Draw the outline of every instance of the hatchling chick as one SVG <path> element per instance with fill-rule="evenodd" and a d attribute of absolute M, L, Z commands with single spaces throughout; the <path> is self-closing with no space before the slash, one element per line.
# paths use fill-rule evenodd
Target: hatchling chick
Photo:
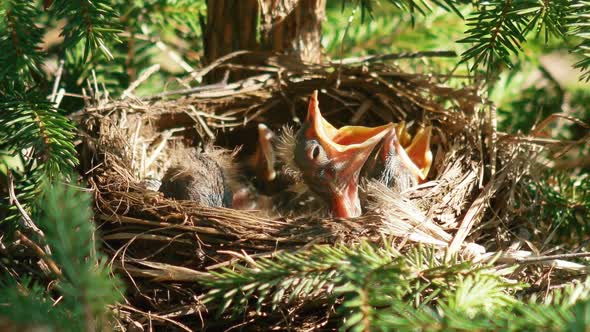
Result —
<path fill-rule="evenodd" d="M 223 149 L 207 146 L 201 152 L 194 149 L 179 148 L 174 151 L 174 158 L 177 160 L 166 171 L 161 181 L 161 185 L 159 191 L 163 193 L 165 197 L 180 200 L 190 200 L 206 206 L 219 207 L 232 207 L 232 197 L 233 199 L 231 173 L 232 153 Z"/>
<path fill-rule="evenodd" d="M 432 159 L 430 148 L 430 127 L 420 130 L 412 140 L 405 131 L 405 125 L 391 123 L 376 127 L 354 126 L 335 127 L 322 117 L 320 111 L 317 90 L 310 97 L 306 120 L 296 134 L 284 134 L 279 152 L 288 169 L 298 174 L 306 188 L 321 199 L 334 217 L 342 218 L 357 217 L 361 215 L 363 203 L 359 195 L 359 190 L 369 179 L 374 179 L 398 192 L 404 191 L 425 179 L 428 173 Z M 406 148 L 403 143 L 409 144 Z"/>

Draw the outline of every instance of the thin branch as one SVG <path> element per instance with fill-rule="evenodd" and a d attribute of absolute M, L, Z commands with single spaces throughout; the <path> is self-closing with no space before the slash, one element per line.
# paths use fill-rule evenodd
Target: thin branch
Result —
<path fill-rule="evenodd" d="M 62 58 L 62 60 L 60 60 L 58 69 L 55 76 L 55 79 L 52 91 L 49 100 L 55 103 L 56 102 L 57 94 L 61 77 L 63 73 L 63 70 L 65 62 Z"/>
<path fill-rule="evenodd" d="M 30 229 L 41 237 L 45 237 L 43 231 L 37 227 L 24 208 L 19 202 L 15 193 L 14 186 L 14 179 L 11 171 L 8 169 L 8 182 L 9 200 L 10 204 L 14 204 L 17 208 L 21 214 L 22 218 L 22 224 L 26 229 Z"/>
<path fill-rule="evenodd" d="M 19 231 L 17 230 L 15 234 L 21 241 L 25 245 L 33 250 L 38 256 L 38 257 L 44 261 L 52 272 L 57 276 L 61 278 L 63 275 L 61 271 L 54 261 L 50 258 L 42 248 Z"/>
<path fill-rule="evenodd" d="M 222 89 L 227 86 L 227 80 L 228 74 L 222 81 L 218 83 L 201 86 L 191 88 L 164 92 L 145 98 L 145 100 L 150 101 L 158 100 L 170 96 L 176 95 L 180 96 L 189 95 L 200 92 L 217 90 Z"/>
<path fill-rule="evenodd" d="M 340 64 L 347 65 L 364 62 L 379 62 L 388 60 L 392 60 L 412 58 L 435 57 L 456 57 L 457 53 L 454 51 L 425 51 L 421 52 L 410 52 L 396 53 L 377 55 L 369 55 L 365 56 L 331 60 L 329 63 L 335 65 Z"/>
<path fill-rule="evenodd" d="M 564 259 L 581 258 L 590 257 L 590 252 L 584 252 L 582 253 L 571 253 L 551 255 L 531 257 L 517 258 L 516 257 L 516 262 L 519 263 L 532 263 L 541 262 L 549 260 Z"/>
<path fill-rule="evenodd" d="M 121 96 L 121 99 L 124 99 L 132 95 L 133 91 L 153 74 L 160 70 L 160 65 L 158 64 L 154 64 L 147 69 L 133 82 L 130 85 L 123 93 Z"/>
<path fill-rule="evenodd" d="M 183 330 L 190 332 L 192 331 L 190 328 L 185 325 L 181 323 L 163 316 L 148 312 L 145 312 L 130 306 L 122 304 L 117 305 L 121 308 L 135 312 L 140 314 L 151 319 L 156 319 L 156 320 L 168 322 L 175 325 Z"/>

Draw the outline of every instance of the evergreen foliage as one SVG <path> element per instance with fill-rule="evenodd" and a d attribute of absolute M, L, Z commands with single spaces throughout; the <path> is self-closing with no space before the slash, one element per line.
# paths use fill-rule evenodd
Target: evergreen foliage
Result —
<path fill-rule="evenodd" d="M 3 50 L 0 54 L 0 96 L 24 92 L 37 77 L 42 75 L 41 67 L 43 59 L 43 55 L 38 46 L 41 42 L 44 30 L 35 25 L 34 18 L 40 15 L 38 7 L 35 2 L 13 0 L 15 1 L 3 1 L 0 11 L 0 16 L 3 22 L 0 26 L 0 49 Z"/>
<path fill-rule="evenodd" d="M 326 301 L 328 309 L 337 304 L 336 314 L 341 330 L 359 331 L 400 330 L 501 330 L 515 331 L 545 329 L 555 331 L 565 331 L 588 324 L 588 311 L 590 307 L 590 280 L 577 284 L 569 284 L 563 288 L 552 291 L 543 302 L 533 298 L 523 301 L 518 297 L 519 291 L 528 286 L 512 282 L 503 276 L 513 269 L 498 270 L 490 265 L 457 259 L 447 262 L 439 256 L 440 252 L 433 248 L 416 247 L 409 252 L 399 253 L 391 244 L 381 247 L 362 243 L 351 247 L 341 246 L 336 247 L 316 246 L 309 250 L 296 253 L 281 253 L 272 259 L 247 260 L 248 265 L 236 265 L 211 273 L 213 278 L 202 280 L 211 289 L 204 301 L 218 304 L 221 312 L 229 311 L 233 316 L 239 316 L 251 307 L 260 313 L 269 312 L 293 301 Z"/>
<path fill-rule="evenodd" d="M 16 197 L 27 206 L 31 203 L 40 191 L 44 179 L 50 179 L 55 178 L 63 172 L 69 172 L 77 165 L 78 161 L 73 143 L 75 127 L 68 119 L 58 112 L 53 103 L 46 101 L 37 101 L 33 98 L 27 99 L 26 97 L 20 100 L 5 100 L 1 105 L 3 113 L 0 119 L 0 140 L 4 145 L 4 155 L 18 156 L 17 168 L 12 167 L 12 171 L 19 181 L 16 182 Z M 18 216 L 16 207 L 8 207 L 12 212 L 7 216 L 7 220 L 11 220 Z"/>
<path fill-rule="evenodd" d="M 3 275 L 0 293 L 0 317 L 22 326 L 40 326 L 58 330 L 80 330 L 108 326 L 108 307 L 120 300 L 119 282 L 111 277 L 103 256 L 97 250 L 88 194 L 63 182 L 78 164 L 74 143 L 75 127 L 66 115 L 83 108 L 83 99 L 67 95 L 59 102 L 52 88 L 76 94 L 98 94 L 103 85 L 116 98 L 153 63 L 163 66 L 136 94 L 160 91 L 176 84 L 188 69 L 200 66 L 201 22 L 206 12 L 205 0 L 53 0 L 45 10 L 39 1 L 4 0 L 0 2 L 0 166 L 2 186 L 12 177 L 16 198 L 46 236 L 27 233 L 34 242 L 51 250 L 46 253 L 60 271 L 51 275 L 24 277 L 15 274 L 2 263 Z M 378 247 L 364 243 L 354 246 L 318 246 L 295 253 L 279 253 L 276 257 L 251 260 L 215 271 L 201 283 L 211 289 L 204 301 L 235 317 L 253 308 L 260 313 L 303 301 L 316 301 L 337 307 L 335 316 L 342 330 L 360 331 L 379 330 L 584 330 L 590 323 L 590 282 L 569 282 L 538 299 L 527 294 L 532 286 L 512 283 L 505 274 L 516 269 L 516 264 L 504 270 L 458 258 L 446 262 L 434 248 L 417 247 L 402 254 L 391 245 Z M 528 132 L 540 119 L 562 111 L 566 101 L 573 115 L 587 122 L 590 118 L 587 108 L 590 95 L 586 86 L 554 81 L 538 58 L 557 49 L 571 51 L 578 59 L 574 66 L 582 71 L 581 84 L 590 81 L 590 1 L 489 0 L 485 1 L 431 0 L 389 0 L 382 6 L 371 0 L 348 1 L 330 2 L 323 41 L 329 55 L 335 58 L 378 53 L 451 49 L 460 54 L 465 67 L 455 67 L 457 59 L 419 59 L 408 66 L 472 75 L 472 84 L 481 80 L 480 71 L 486 72 L 485 93 L 498 107 L 499 128 L 511 132 Z M 518 197 L 524 216 L 544 231 L 555 232 L 552 242 L 572 249 L 587 242 L 590 216 L 590 179 L 587 167 L 576 174 L 549 171 L 538 179 L 526 179 L 530 189 Z M 26 232 L 21 223 L 22 213 L 8 197 L 1 197 L 3 242 L 12 237 L 14 229 Z M 559 130 L 557 138 L 578 139 L 586 137 L 588 128 L 572 125 Z M 43 41 L 47 33 L 57 31 L 64 39 L 51 42 Z M 63 74 L 57 78 L 51 66 L 64 59 Z M 541 71 L 543 84 L 530 84 L 532 73 Z M 47 279 L 56 280 L 56 286 L 49 291 L 44 283 Z M 349 22 L 359 7 L 362 20 Z M 87 90 L 89 80 L 100 89 Z M 580 150 L 578 155 L 589 154 L 589 146 Z M 185 62 L 169 61 L 173 54 Z"/>
<path fill-rule="evenodd" d="M 575 52 L 581 55 L 582 59 L 575 64 L 576 67 L 581 69 L 584 73 L 582 77 L 585 81 L 590 81 L 590 7 L 590 1 L 575 1 L 572 5 L 572 11 L 570 14 L 571 23 L 570 24 L 571 34 L 581 39 L 581 41 L 575 48 Z"/>
<path fill-rule="evenodd" d="M 56 330 L 65 328 L 65 323 L 67 318 L 66 313 L 59 308 L 54 308 L 52 299 L 46 294 L 43 286 L 36 284 L 26 277 L 22 278 L 19 282 L 9 276 L 4 276 L 1 284 L 0 301 L 3 305 L 0 308 L 0 319 L 3 321 L 9 318 L 15 327 L 52 327 Z"/>
<path fill-rule="evenodd" d="M 49 94 L 49 84 L 41 67 L 49 54 L 40 48 L 43 36 L 48 31 L 38 26 L 42 13 L 39 3 L 28 1 L 3 1 L 0 16 L 4 18 L 0 28 L 0 47 L 4 50 L 0 56 L 0 109 L 2 113 L 0 120 L 0 143 L 8 155 L 21 155 L 20 169 L 8 166 L 22 181 L 16 184 L 15 191 L 25 207 L 30 207 L 33 200 L 39 192 L 39 186 L 45 177 L 53 178 L 62 171 L 69 173 L 77 164 L 73 142 L 75 126 L 56 107 L 52 101 L 48 102 L 43 96 Z M 84 59 L 98 48 L 108 55 L 105 38 L 115 38 L 117 30 L 112 27 L 116 16 L 104 2 L 80 1 L 55 1 L 52 6 L 57 9 L 55 19 L 68 19 L 62 32 L 66 49 L 85 39 Z M 9 219 L 15 218 L 15 213 L 9 213 Z"/>
<path fill-rule="evenodd" d="M 457 42 L 472 44 L 472 46 L 462 54 L 463 61 L 472 60 L 471 67 L 473 69 L 484 65 L 488 74 L 493 74 L 497 69 L 497 63 L 500 62 L 510 67 L 513 62 L 510 57 L 510 53 L 515 55 L 522 52 L 523 46 L 530 34 L 537 36 L 542 35 L 546 45 L 552 37 L 564 39 L 570 34 L 586 40 L 573 50 L 582 54 L 587 46 L 587 18 L 588 4 L 578 3 L 567 0 L 547 1 L 534 1 L 491 0 L 482 2 L 477 9 L 467 20 L 467 24 L 470 28 L 465 32 L 468 36 Z M 588 59 L 579 61 L 576 65 L 586 71 L 588 66 Z M 588 77 L 586 72 L 582 77 Z"/>
<path fill-rule="evenodd" d="M 529 195 L 534 197 L 543 201 L 541 211 L 535 210 L 528 211 L 528 217 L 535 221 L 540 229 L 544 228 L 549 229 L 554 228 L 558 235 L 554 240 L 555 244 L 562 243 L 568 243 L 575 246 L 576 243 L 583 242 L 586 236 L 590 231 L 590 177 L 586 176 L 572 177 L 562 172 L 553 174 L 551 173 L 546 174 L 537 182 L 530 181 L 529 186 Z"/>
<path fill-rule="evenodd" d="M 106 328 L 110 324 L 107 318 L 109 305 L 113 305 L 120 299 L 119 284 L 118 280 L 110 276 L 103 255 L 97 250 L 94 225 L 91 221 L 91 196 L 72 184 L 62 183 L 61 177 L 58 181 L 44 186 L 34 220 L 45 235 L 43 239 L 51 252 L 51 258 L 59 269 L 53 272 L 57 282 L 55 292 L 63 298 L 58 301 L 55 293 L 47 291 L 43 287 L 24 276 L 20 280 L 6 275 L 0 293 L 0 318 L 22 327 L 33 327 L 38 326 L 70 331 L 93 330 L 98 327 Z"/>
<path fill-rule="evenodd" d="M 25 102 L 20 101 L 4 102 L 5 115 L 0 120 L 0 125 L 3 129 L 0 138 L 8 147 L 18 147 L 22 150 L 27 150 L 31 159 L 39 161 L 38 166 L 45 174 L 52 178 L 74 167 L 78 162 L 72 142 L 74 137 L 74 126 L 58 112 L 53 103 L 49 102 L 28 102 L 25 98 Z M 29 170 L 37 165 L 30 165 Z"/>
<path fill-rule="evenodd" d="M 56 1 L 53 5 L 57 18 L 63 19 L 67 22 L 62 31 L 64 38 L 64 49 L 70 49 L 81 41 L 85 45 L 83 54 L 83 60 L 86 61 L 92 51 L 99 50 L 109 60 L 114 58 L 106 44 L 107 40 L 112 43 L 120 41 L 117 34 L 121 32 L 117 27 L 117 23 L 118 15 L 112 6 L 111 1 L 107 0 L 78 0 L 76 1 Z"/>

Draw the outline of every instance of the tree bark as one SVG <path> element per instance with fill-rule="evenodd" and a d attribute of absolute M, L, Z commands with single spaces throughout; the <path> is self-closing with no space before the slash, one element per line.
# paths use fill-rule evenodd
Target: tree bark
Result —
<path fill-rule="evenodd" d="M 322 54 L 321 51 L 321 25 L 325 17 L 326 0 L 261 0 L 262 10 L 261 44 L 263 49 L 282 53 L 294 56 L 303 62 L 314 63 L 320 63 Z"/>
<path fill-rule="evenodd" d="M 254 50 L 258 49 L 258 44 L 256 39 L 257 33 L 257 24 L 259 9 L 258 0 L 207 0 L 207 19 L 203 31 L 204 59 L 207 65 L 220 57 L 237 50 Z M 211 82 L 221 79 L 222 73 L 215 70 L 207 76 L 207 80 Z"/>
<path fill-rule="evenodd" d="M 205 62 L 209 63 L 222 56 L 238 50 L 263 50 L 283 53 L 290 55 L 303 62 L 316 63 L 321 62 L 321 25 L 325 17 L 326 0 L 207 0 L 207 18 L 204 30 L 204 44 Z M 259 12 L 261 16 L 261 42 L 257 43 L 257 24 Z M 219 72 L 213 76 L 219 76 Z"/>

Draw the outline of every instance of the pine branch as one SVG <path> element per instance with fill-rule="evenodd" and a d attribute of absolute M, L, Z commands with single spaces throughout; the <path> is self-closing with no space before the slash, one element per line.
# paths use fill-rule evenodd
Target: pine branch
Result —
<path fill-rule="evenodd" d="M 553 290 L 543 302 L 518 300 L 513 294 L 526 285 L 508 282 L 489 265 L 479 265 L 455 259 L 446 263 L 436 249 L 417 247 L 401 255 L 390 246 L 380 248 L 365 243 L 350 247 L 336 247 L 318 246 L 294 254 L 280 253 L 272 259 L 254 260 L 245 256 L 249 266 L 238 265 L 213 273 L 211 278 L 203 280 L 204 284 L 213 288 L 207 296 L 206 301 L 236 315 L 245 311 L 254 303 L 257 311 L 270 310 L 277 306 L 289 304 L 296 299 L 306 301 L 326 301 L 332 305 L 337 304 L 336 312 L 342 323 L 340 329 L 349 331 L 412 330 L 504 330 L 515 331 L 535 329 L 564 330 L 569 326 L 580 326 L 587 318 L 575 314 L 589 309 L 590 280 L 576 286 L 569 284 L 566 288 Z"/>
<path fill-rule="evenodd" d="M 79 320 L 85 324 L 87 330 L 99 322 L 101 318 L 106 312 L 108 305 L 116 303 L 120 297 L 118 280 L 110 277 L 108 268 L 102 254 L 98 253 L 94 239 L 95 228 L 91 218 L 91 198 L 89 193 L 82 192 L 82 188 L 57 182 L 46 186 L 45 191 L 39 203 L 40 212 L 35 218 L 39 226 L 44 232 L 46 236 L 46 241 L 52 251 L 52 257 L 59 266 L 63 274 L 63 279 L 59 284 L 60 291 L 64 297 L 65 304 Z"/>
<path fill-rule="evenodd" d="M 339 270 L 344 270 L 340 280 L 334 290 L 334 295 L 341 296 L 343 301 L 337 311 L 343 318 L 342 329 L 354 331 L 368 331 L 375 330 L 377 317 L 379 316 L 380 308 L 388 307 L 392 300 L 401 299 L 410 288 L 409 278 L 414 274 L 410 272 L 402 259 L 396 259 L 399 254 L 392 251 L 381 251 L 371 246 L 367 245 L 359 248 L 356 255 L 350 255 L 347 267 L 340 267 Z"/>
<path fill-rule="evenodd" d="M 581 55 L 582 59 L 575 64 L 575 68 L 580 68 L 583 72 L 581 78 L 587 82 L 590 81 L 590 1 L 578 1 L 572 5 L 572 14 L 570 27 L 572 35 L 582 39 L 582 42 L 577 45 L 574 49 L 574 52 Z"/>
<path fill-rule="evenodd" d="M 501 280 L 497 276 L 482 274 L 473 274 L 459 280 L 456 288 L 451 291 L 447 289 L 443 291 L 443 297 L 446 298 L 444 305 L 449 307 L 458 312 L 462 312 L 465 315 L 471 317 L 481 313 L 489 315 L 493 315 L 496 311 L 501 310 L 505 307 L 513 305 L 517 300 L 508 294 L 505 289 L 516 288 L 515 285 L 507 283 Z"/>
<path fill-rule="evenodd" d="M 476 330 L 485 331 L 525 331 L 536 330 L 571 331 L 573 327 L 587 326 L 588 318 L 587 313 L 590 307 L 588 296 L 590 289 L 590 281 L 575 286 L 569 285 L 564 289 L 554 290 L 543 304 L 533 300 L 529 301 L 520 301 L 513 297 L 494 290 L 498 287 L 492 279 L 481 279 L 475 283 L 475 279 L 466 278 L 457 291 L 447 293 L 437 301 L 437 309 L 427 306 L 413 306 L 397 299 L 392 299 L 389 306 L 377 309 L 376 319 L 372 321 L 373 330 L 418 330 L 441 331 L 455 330 L 468 331 Z M 482 292 L 480 285 L 487 289 Z M 487 292 L 492 289 L 492 293 Z"/>
<path fill-rule="evenodd" d="M 68 119 L 59 113 L 51 102 L 30 102 L 26 100 L 17 100 L 0 103 L 3 115 L 0 119 L 0 141 L 15 153 L 29 150 L 27 164 L 34 164 L 41 168 L 45 175 L 52 178 L 76 166 L 78 162 L 73 142 L 75 127 Z"/>
<path fill-rule="evenodd" d="M 58 266 L 61 272 L 53 276 L 57 278 L 54 289 L 50 292 L 25 278 L 18 281 L 18 277 L 7 276 L 6 281 L 2 282 L 0 294 L 0 321 L 14 325 L 15 330 L 21 330 L 26 327 L 40 327 L 66 331 L 79 331 L 110 330 L 106 317 L 109 312 L 109 306 L 115 304 L 121 297 L 119 290 L 121 285 L 118 280 L 111 277 L 103 256 L 98 250 L 94 238 L 95 226 L 91 219 L 91 198 L 89 194 L 70 184 L 62 183 L 62 178 L 43 186 L 44 191 L 38 204 L 38 212 L 34 216 L 35 221 L 46 235 L 42 238 L 52 251 L 51 257 Z M 61 297 L 58 302 L 52 296 Z"/>
<path fill-rule="evenodd" d="M 0 282 L 1 291 L 0 292 L 0 316 L 1 324 L 5 329 L 7 324 L 11 324 L 14 331 L 21 330 L 24 326 L 45 329 L 52 327 L 64 330 L 67 326 L 67 313 L 54 307 L 52 299 L 45 294 L 44 287 L 37 285 L 25 276 L 19 283 L 10 276 L 6 275 Z"/>
<path fill-rule="evenodd" d="M 512 0 L 492 0 L 484 3 L 472 16 L 467 19 L 467 25 L 472 27 L 465 32 L 469 36 L 457 42 L 474 44 L 471 48 L 464 52 L 462 56 L 462 63 L 473 59 L 472 70 L 476 68 L 481 64 L 485 66 L 488 74 L 492 73 L 497 62 L 500 61 L 510 67 L 511 61 L 509 57 L 510 53 L 518 54 L 521 49 L 521 44 L 525 42 L 524 31 L 527 24 L 524 16 L 518 12 Z"/>
<path fill-rule="evenodd" d="M 401 9 L 410 12 L 413 17 L 416 12 L 420 13 L 422 15 L 432 12 L 433 6 L 429 3 L 431 2 L 435 5 L 440 7 L 446 10 L 446 11 L 453 12 L 460 17 L 462 17 L 462 15 L 456 6 L 460 2 L 455 0 L 434 0 L 430 1 L 424 0 L 387 0 L 392 4 Z"/>
<path fill-rule="evenodd" d="M 155 0 L 144 2 L 113 2 L 112 7 L 115 12 L 121 13 L 121 28 L 125 31 L 118 35 L 120 42 L 116 43 L 108 42 L 111 59 L 107 58 L 103 53 L 95 53 L 85 58 L 85 45 L 78 44 L 71 47 L 66 50 L 65 72 L 69 74 L 62 79 L 67 91 L 78 91 L 94 71 L 99 82 L 103 83 L 111 95 L 117 95 L 128 87 L 132 82 L 136 80 L 141 70 L 161 61 L 158 55 L 163 52 L 161 48 L 164 44 L 171 46 L 170 52 L 179 53 L 180 57 L 188 61 L 189 54 L 198 54 L 200 47 L 201 32 L 197 18 L 205 12 L 205 1 L 183 0 Z M 152 91 L 160 91 L 163 87 L 163 83 L 172 74 L 177 74 L 173 64 L 164 62 L 161 72 L 152 76 L 153 84 L 145 84 L 140 88 Z M 184 42 L 178 44 L 179 39 Z M 171 41 L 165 40 L 170 37 Z M 166 57 L 171 54 L 165 53 Z"/>
<path fill-rule="evenodd" d="M 52 103 L 44 101 L 38 102 L 30 102 L 26 100 L 0 102 L 0 108 L 3 114 L 0 118 L 0 141 L 3 152 L 0 156 L 17 156 L 12 164 L 6 164 L 7 169 L 11 170 L 15 180 L 14 185 L 15 198 L 28 210 L 32 207 L 32 203 L 39 195 L 43 187 L 43 180 L 55 178 L 63 173 L 69 173 L 78 163 L 73 142 L 75 128 L 69 120 L 57 111 Z M 20 215 L 13 203 L 4 198 L 0 205 L 8 208 L 9 213 L 4 221 L 12 220 Z"/>
<path fill-rule="evenodd" d="M 551 36 L 559 38 L 565 38 L 567 31 L 567 18 L 571 11 L 570 1 L 566 0 L 538 1 L 539 0 L 526 0 L 517 2 L 517 14 L 524 16 L 528 16 L 528 23 L 523 30 L 524 35 L 534 31 L 539 35 L 543 31 L 545 44 L 547 44 Z"/>
<path fill-rule="evenodd" d="M 556 172 L 546 174 L 537 182 L 529 181 L 528 186 L 529 195 L 540 203 L 532 205 L 536 207 L 529 210 L 531 220 L 535 221 L 539 228 L 541 227 L 551 229 L 559 236 L 555 239 L 561 244 L 571 242 L 583 241 L 590 228 L 588 221 L 590 218 L 590 178 L 586 176 L 573 177 L 568 174 Z"/>
<path fill-rule="evenodd" d="M 0 26 L 0 67 L 0 97 L 9 95 L 15 92 L 23 92 L 34 83 L 35 78 L 42 75 L 41 66 L 44 54 L 40 51 L 39 46 L 42 40 L 44 31 L 36 25 L 34 21 L 40 14 L 34 1 L 7 0 L 2 2 L 0 9 L 0 15 L 1 19 Z"/>
<path fill-rule="evenodd" d="M 297 301 L 323 301 L 332 305 L 341 301 L 336 313 L 342 318 L 342 329 L 357 331 L 377 330 L 389 320 L 398 321 L 392 315 L 395 304 L 416 305 L 427 307 L 436 303 L 437 299 L 461 290 L 461 297 L 453 302 L 453 308 L 457 311 L 462 308 L 472 308 L 470 313 L 491 312 L 515 301 L 508 293 L 520 286 L 506 283 L 487 265 L 474 265 L 466 261 L 445 262 L 434 248 L 417 247 L 401 256 L 391 245 L 380 248 L 364 243 L 351 247 L 340 246 L 336 247 L 320 246 L 293 254 L 281 253 L 272 259 L 247 260 L 250 266 L 238 265 L 212 273 L 212 278 L 201 281 L 207 286 L 212 288 L 205 301 L 214 303 L 224 311 L 231 311 L 235 316 L 247 310 L 253 301 L 258 312 Z"/>
<path fill-rule="evenodd" d="M 212 278 L 203 280 L 203 284 L 213 289 L 203 302 L 207 303 L 214 301 L 220 304 L 221 312 L 230 309 L 234 315 L 247 310 L 250 300 L 256 298 L 256 310 L 261 312 L 263 305 L 269 304 L 273 308 L 298 298 L 317 298 L 325 289 L 333 286 L 339 272 L 338 268 L 345 264 L 347 255 L 353 254 L 352 250 L 344 247 L 332 248 L 325 246 L 318 246 L 311 250 L 293 254 L 289 253 L 282 253 L 274 259 L 263 258 L 256 261 L 249 267 L 238 265 L 228 268 L 222 268 L 220 272 L 211 272 Z"/>
<path fill-rule="evenodd" d="M 458 42 L 474 45 L 462 54 L 462 62 L 473 60 L 471 67 L 472 71 L 480 66 L 485 66 L 488 75 L 498 71 L 497 64 L 502 63 L 508 67 L 512 66 L 511 54 L 516 56 L 522 51 L 522 47 L 531 33 L 543 34 L 546 46 L 552 37 L 567 40 L 568 29 L 574 30 L 573 34 L 585 39 L 583 29 L 587 24 L 583 14 L 587 4 L 579 3 L 574 4 L 567 0 L 544 1 L 532 0 L 519 1 L 509 0 L 493 0 L 484 2 L 468 20 L 468 25 L 472 27 L 466 31 L 467 37 Z M 577 49 L 583 50 L 585 46 L 583 42 Z M 585 68 L 582 63 L 576 66 Z M 575 23 L 567 24 L 573 19 Z"/>
<path fill-rule="evenodd" d="M 99 49 L 108 60 L 113 58 L 108 46 L 112 43 L 120 42 L 117 34 L 121 32 L 117 25 L 118 15 L 113 8 L 110 0 L 58 0 L 53 5 L 58 17 L 64 19 L 68 22 L 64 27 L 62 33 L 64 37 L 64 44 L 66 48 L 70 48 L 84 40 L 84 55 L 83 59 L 86 61 L 91 53 Z"/>

